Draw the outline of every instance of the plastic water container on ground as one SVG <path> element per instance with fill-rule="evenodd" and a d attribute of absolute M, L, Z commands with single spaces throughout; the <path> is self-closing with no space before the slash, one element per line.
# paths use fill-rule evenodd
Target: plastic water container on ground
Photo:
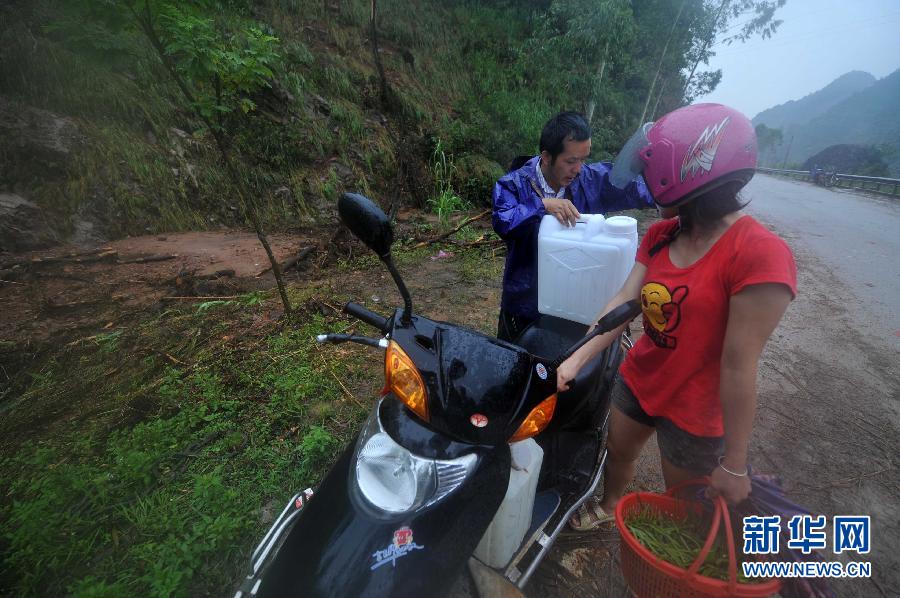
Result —
<path fill-rule="evenodd" d="M 601 215 L 583 214 L 574 227 L 566 227 L 551 215 L 545 215 L 541 221 L 538 238 L 538 311 L 542 313 L 585 324 L 593 324 L 600 311 L 622 286 L 633 266 L 638 244 L 637 220 L 626 216 L 616 216 L 605 218 Z"/>
<path fill-rule="evenodd" d="M 474 553 L 477 558 L 489 566 L 497 568 L 504 567 L 510 560 L 522 542 L 531 522 L 537 484 L 543 457 L 543 449 L 532 439 L 527 439 L 510 445 L 513 466 L 510 473 L 510 480 L 506 495 L 492 522 L 486 531 Z"/>

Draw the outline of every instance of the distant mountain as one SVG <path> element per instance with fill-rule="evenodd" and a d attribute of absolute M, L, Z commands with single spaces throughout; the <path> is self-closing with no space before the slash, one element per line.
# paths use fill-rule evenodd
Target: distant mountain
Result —
<path fill-rule="evenodd" d="M 886 77 L 865 86 L 850 95 L 845 93 L 855 84 L 859 87 L 870 75 L 857 71 L 844 75 L 824 88 L 796 102 L 789 102 L 760 113 L 753 122 L 782 130 L 783 146 L 761 158 L 764 164 L 780 166 L 787 154 L 787 163 L 799 164 L 828 147 L 838 144 L 853 144 L 867 146 L 882 146 L 888 151 L 884 157 L 889 166 L 890 176 L 900 177 L 900 69 Z M 805 105 L 805 117 L 795 112 L 788 120 L 787 106 Z M 838 102 L 828 101 L 842 94 L 846 94 Z"/>
<path fill-rule="evenodd" d="M 790 125 L 804 124 L 814 118 L 823 114 L 837 104 L 874 84 L 877 80 L 871 74 L 861 71 L 851 71 L 841 76 L 820 90 L 806 96 L 799 100 L 792 100 L 760 112 L 753 119 L 754 126 L 762 123 L 771 128 L 783 128 Z"/>
<path fill-rule="evenodd" d="M 900 69 L 859 93 L 836 105 L 826 112 L 791 132 L 794 137 L 792 151 L 793 161 L 808 157 L 832 145 L 846 144 L 885 145 L 894 148 L 894 156 L 886 156 L 893 175 L 900 176 Z M 791 138 L 785 135 L 784 142 Z"/>

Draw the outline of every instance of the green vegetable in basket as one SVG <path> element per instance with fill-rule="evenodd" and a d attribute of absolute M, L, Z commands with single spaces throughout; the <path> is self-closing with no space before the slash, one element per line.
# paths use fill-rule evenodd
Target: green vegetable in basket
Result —
<path fill-rule="evenodd" d="M 699 517 L 694 519 L 687 517 L 675 519 L 652 508 L 648 505 L 643 505 L 639 511 L 627 517 L 625 521 L 626 526 L 633 536 L 654 555 L 674 565 L 685 569 L 689 568 L 701 551 L 709 528 L 709 521 Z M 725 540 L 718 536 L 704 562 L 699 569 L 699 574 L 708 577 L 728 581 L 729 577 L 729 560 Z M 738 582 L 751 583 L 758 580 L 750 580 L 744 576 L 739 561 L 737 571 Z M 741 554 L 736 548 L 736 557 Z"/>

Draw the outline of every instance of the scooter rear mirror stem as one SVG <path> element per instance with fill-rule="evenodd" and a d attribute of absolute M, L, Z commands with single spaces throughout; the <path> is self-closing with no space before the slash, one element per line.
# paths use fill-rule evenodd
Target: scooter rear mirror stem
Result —
<path fill-rule="evenodd" d="M 404 310 L 401 316 L 401 322 L 404 326 L 408 326 L 411 322 L 412 308 L 412 301 L 411 296 L 406 286 L 394 264 L 390 251 L 388 253 L 379 257 L 386 266 L 399 290 L 404 302 Z"/>

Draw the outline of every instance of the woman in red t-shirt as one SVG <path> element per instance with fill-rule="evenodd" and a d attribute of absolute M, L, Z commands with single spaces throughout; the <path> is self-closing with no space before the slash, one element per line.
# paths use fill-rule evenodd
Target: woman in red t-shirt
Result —
<path fill-rule="evenodd" d="M 638 455 L 651 434 L 656 431 L 666 487 L 703 475 L 711 476 L 711 494 L 719 493 L 732 505 L 745 499 L 751 490 L 747 471 L 748 447 L 756 405 L 756 372 L 761 351 L 796 292 L 796 267 L 789 246 L 748 215 L 742 214 L 737 192 L 752 178 L 756 165 L 756 136 L 750 121 L 734 109 L 715 104 L 701 104 L 679 109 L 642 128 L 623 149 L 616 164 L 624 178 L 641 171 L 664 219 L 650 227 L 637 253 L 635 267 L 619 292 L 600 314 L 631 299 L 641 300 L 644 334 L 625 358 L 613 391 L 603 500 L 590 499 L 571 521 L 575 529 L 590 529 L 609 519 L 633 474 Z M 582 366 L 621 335 L 624 326 L 591 340 L 558 368 L 558 390 L 565 390 Z"/>

